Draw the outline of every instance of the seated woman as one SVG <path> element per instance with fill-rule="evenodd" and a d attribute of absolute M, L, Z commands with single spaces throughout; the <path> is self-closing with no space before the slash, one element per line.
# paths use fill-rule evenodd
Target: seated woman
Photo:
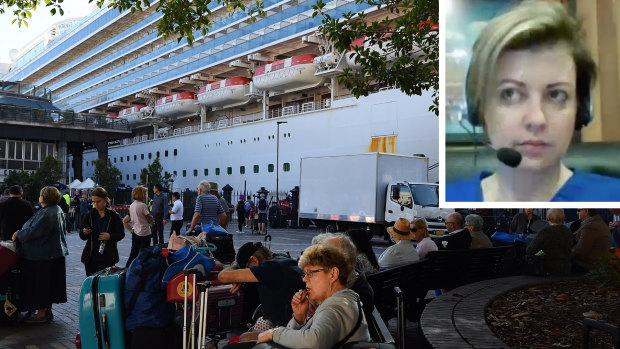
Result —
<path fill-rule="evenodd" d="M 446 201 L 476 202 L 483 201 L 617 201 L 620 196 L 620 179 L 569 169 L 562 161 L 572 140 L 574 131 L 580 129 L 591 121 L 590 108 L 590 92 L 595 80 L 595 64 L 583 41 L 579 24 L 559 2 L 534 1 L 524 2 L 508 12 L 492 20 L 482 31 L 474 46 L 466 81 L 467 116 L 471 124 L 483 126 L 491 148 L 498 150 L 494 173 L 481 173 L 472 178 L 446 184 Z"/>
<path fill-rule="evenodd" d="M 356 249 L 355 271 L 369 275 L 379 271 L 379 265 L 375 254 L 372 248 L 367 230 L 357 229 L 346 231 L 346 234 L 354 244 Z"/>
<path fill-rule="evenodd" d="M 55 187 L 49 186 L 41 189 L 39 201 L 42 208 L 36 212 L 32 218 L 25 223 L 21 229 L 13 234 L 12 240 L 18 242 L 18 252 L 21 257 L 21 265 L 20 300 L 23 310 L 30 311 L 31 315 L 24 321 L 28 323 L 43 323 L 53 319 L 52 308 L 52 303 L 67 303 L 65 258 L 68 254 L 66 239 L 66 223 L 65 216 L 58 203 L 61 198 L 60 192 Z"/>
<path fill-rule="evenodd" d="M 570 273 L 571 269 L 571 250 L 573 243 L 573 235 L 570 229 L 563 224 L 564 220 L 564 213 L 563 209 L 550 209 L 547 213 L 547 219 L 550 225 L 541 230 L 528 245 L 526 251 L 527 255 L 532 256 L 543 250 L 544 256 L 543 270 L 546 275 L 566 275 Z"/>
<path fill-rule="evenodd" d="M 427 227 L 426 221 L 422 219 L 416 219 L 411 225 L 411 230 L 414 236 L 414 238 L 418 243 L 416 249 L 420 259 L 424 259 L 429 252 L 438 250 L 437 244 L 430 238 Z"/>
<path fill-rule="evenodd" d="M 279 327 L 260 333 L 258 343 L 272 342 L 290 348 L 327 348 L 338 347 L 349 342 L 369 342 L 370 337 L 359 299 L 357 294 L 345 286 L 351 267 L 342 253 L 334 247 L 321 245 L 313 245 L 306 249 L 300 258 L 299 266 L 303 271 L 303 279 L 306 284 L 307 292 L 300 290 L 293 297 L 291 304 L 293 311 L 293 317 L 286 327 Z M 310 302 L 315 302 L 319 303 L 312 317 L 307 318 Z"/>
<path fill-rule="evenodd" d="M 390 268 L 414 262 L 419 260 L 419 257 L 415 247 L 411 242 L 414 237 L 410 230 L 410 224 L 408 220 L 404 218 L 399 218 L 393 227 L 389 227 L 387 231 L 395 241 L 395 244 L 389 247 L 379 256 L 378 261 L 381 268 Z"/>

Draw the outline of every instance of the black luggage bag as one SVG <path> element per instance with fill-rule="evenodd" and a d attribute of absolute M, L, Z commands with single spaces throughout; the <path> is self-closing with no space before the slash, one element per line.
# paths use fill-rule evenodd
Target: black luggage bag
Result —
<path fill-rule="evenodd" d="M 234 262 L 236 254 L 234 247 L 232 234 L 228 234 L 224 235 L 206 235 L 206 242 L 214 243 L 218 250 L 213 251 L 213 256 L 222 263 L 227 264 Z"/>
<path fill-rule="evenodd" d="M 19 294 L 20 272 L 18 267 L 8 271 L 0 277 L 0 325 L 12 325 L 17 323 L 20 314 L 19 309 L 20 306 L 19 301 Z"/>

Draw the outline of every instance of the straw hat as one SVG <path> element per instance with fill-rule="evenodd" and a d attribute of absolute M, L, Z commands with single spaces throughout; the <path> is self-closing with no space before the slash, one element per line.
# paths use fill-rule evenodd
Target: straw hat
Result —
<path fill-rule="evenodd" d="M 410 240 L 414 239 L 414 236 L 410 229 L 410 223 L 407 219 L 403 218 L 399 218 L 392 227 L 387 228 L 387 232 L 393 237 L 402 240 Z"/>

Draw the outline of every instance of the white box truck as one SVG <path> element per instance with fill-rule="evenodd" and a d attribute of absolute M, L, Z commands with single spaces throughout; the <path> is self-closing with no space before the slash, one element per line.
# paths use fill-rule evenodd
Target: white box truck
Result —
<path fill-rule="evenodd" d="M 410 221 L 420 218 L 426 219 L 430 233 L 445 230 L 445 218 L 453 209 L 440 209 L 438 203 L 438 184 L 427 183 L 428 159 L 424 157 L 409 156 L 379 153 L 367 153 L 356 155 L 313 157 L 301 158 L 299 216 L 301 225 L 305 226 L 312 222 L 324 231 L 333 232 L 356 228 L 364 229 L 375 235 L 387 236 L 385 229 L 401 217 Z"/>

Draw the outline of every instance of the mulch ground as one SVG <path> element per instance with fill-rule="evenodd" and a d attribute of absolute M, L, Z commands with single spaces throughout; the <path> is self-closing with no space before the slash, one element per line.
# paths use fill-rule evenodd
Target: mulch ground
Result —
<path fill-rule="evenodd" d="M 513 348 L 583 348 L 582 327 L 584 317 L 599 319 L 616 326 L 620 326 L 620 288 L 599 288 L 596 283 L 588 280 L 576 280 L 574 281 L 565 281 L 514 290 L 493 300 L 487 309 L 486 320 L 493 332 L 505 343 Z M 612 348 L 612 339 L 610 334 L 597 330 L 591 330 L 590 335 L 590 348 Z"/>

